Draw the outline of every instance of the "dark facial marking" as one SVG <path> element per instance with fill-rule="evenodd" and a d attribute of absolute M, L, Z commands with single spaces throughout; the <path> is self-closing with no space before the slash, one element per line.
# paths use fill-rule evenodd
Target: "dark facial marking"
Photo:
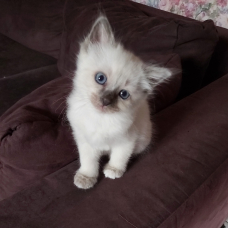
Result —
<path fill-rule="evenodd" d="M 100 98 L 100 100 L 103 106 L 109 106 L 109 105 L 113 107 L 115 107 L 117 102 L 118 96 L 117 92 L 115 91 L 105 91 Z"/>
<path fill-rule="evenodd" d="M 118 90 L 112 91 L 104 91 L 103 89 L 101 90 L 100 91 L 100 96 L 96 94 L 95 93 L 91 94 L 91 98 L 90 98 L 92 103 L 96 108 L 102 112 L 109 113 L 114 113 L 119 111 L 118 102 L 119 97 L 118 94 Z"/>

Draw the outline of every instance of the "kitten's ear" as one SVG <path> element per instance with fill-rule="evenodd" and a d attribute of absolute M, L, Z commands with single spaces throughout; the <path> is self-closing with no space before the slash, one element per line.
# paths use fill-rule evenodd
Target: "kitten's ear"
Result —
<path fill-rule="evenodd" d="M 171 76 L 172 76 L 174 72 L 169 69 L 164 67 L 160 67 L 155 65 L 148 65 L 144 67 L 144 70 L 146 78 L 146 82 L 144 82 L 145 89 L 149 92 L 155 87 L 165 81 L 169 80 Z"/>
<path fill-rule="evenodd" d="M 95 43 L 104 44 L 108 43 L 110 44 L 114 44 L 115 39 L 113 34 L 112 29 L 108 20 L 104 15 L 100 15 L 96 20 L 93 25 L 91 30 L 89 34 L 85 40 L 85 42 L 94 44 Z"/>

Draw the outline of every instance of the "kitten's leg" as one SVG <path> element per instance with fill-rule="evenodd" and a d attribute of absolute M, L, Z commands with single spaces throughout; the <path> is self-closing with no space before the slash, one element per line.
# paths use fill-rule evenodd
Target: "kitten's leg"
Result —
<path fill-rule="evenodd" d="M 89 145 L 85 143 L 78 145 L 79 149 L 80 161 L 81 166 L 80 167 L 77 171 L 74 177 L 74 183 L 78 188 L 87 189 L 93 187 L 97 180 L 99 169 L 99 154 Z"/>
<path fill-rule="evenodd" d="M 134 146 L 133 142 L 129 144 L 123 144 L 113 147 L 111 153 L 110 159 L 108 163 L 104 168 L 104 173 L 105 177 L 112 178 L 110 179 L 120 178 L 126 170 L 127 164 L 133 152 Z"/>

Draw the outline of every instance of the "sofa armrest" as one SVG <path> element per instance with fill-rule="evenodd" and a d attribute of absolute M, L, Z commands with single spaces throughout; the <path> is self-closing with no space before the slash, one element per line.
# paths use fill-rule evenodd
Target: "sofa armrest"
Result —
<path fill-rule="evenodd" d="M 217 27 L 217 29 L 219 37 L 219 41 L 212 56 L 204 81 L 204 85 L 206 85 L 219 78 L 227 74 L 228 72 L 228 29 Z"/>

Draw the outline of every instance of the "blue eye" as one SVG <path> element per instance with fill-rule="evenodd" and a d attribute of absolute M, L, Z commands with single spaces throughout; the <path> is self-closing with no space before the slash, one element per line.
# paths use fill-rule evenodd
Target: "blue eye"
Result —
<path fill-rule="evenodd" d="M 130 96 L 129 92 L 125 90 L 121 90 L 119 94 L 120 97 L 125 100 L 126 99 Z"/>
<path fill-rule="evenodd" d="M 107 77 L 102 73 L 98 73 L 95 75 L 95 79 L 97 83 L 102 85 L 105 84 L 106 80 L 107 82 Z"/>

